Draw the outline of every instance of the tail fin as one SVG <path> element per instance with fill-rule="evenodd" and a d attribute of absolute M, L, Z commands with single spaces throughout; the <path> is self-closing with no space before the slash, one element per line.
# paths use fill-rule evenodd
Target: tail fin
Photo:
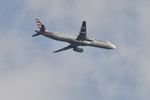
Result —
<path fill-rule="evenodd" d="M 45 27 L 42 23 L 41 29 L 40 27 L 40 32 L 45 32 Z"/>
<path fill-rule="evenodd" d="M 44 32 L 45 32 L 45 27 L 41 22 L 39 19 L 35 19 L 36 21 L 37 31 Z"/>
<path fill-rule="evenodd" d="M 37 29 L 35 30 L 36 34 L 32 35 L 33 37 L 36 36 L 40 35 L 42 33 L 40 32 L 45 32 L 45 27 L 41 22 L 39 19 L 35 19 L 36 23 L 36 25 Z"/>

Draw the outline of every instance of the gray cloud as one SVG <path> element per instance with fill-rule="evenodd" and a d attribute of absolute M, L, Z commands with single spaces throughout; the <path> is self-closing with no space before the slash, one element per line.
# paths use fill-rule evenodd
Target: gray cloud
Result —
<path fill-rule="evenodd" d="M 14 9 L 9 9 L 8 12 L 13 12 L 13 18 L 11 24 L 7 24 L 8 18 L 5 18 L 7 14 L 0 19 L 3 23 L 0 24 L 0 35 L 1 33 L 0 42 L 0 90 L 0 99 L 5 100 L 11 100 L 50 100 L 50 99 L 57 100 L 78 100 L 76 99 L 83 100 L 107 100 L 111 99 L 120 100 L 125 99 L 140 100 L 142 99 L 149 100 L 150 87 L 149 68 L 149 52 L 150 46 L 148 45 L 149 41 L 149 16 L 150 2 L 145 0 L 144 1 L 136 0 L 129 1 L 125 0 L 92 0 L 94 1 L 86 0 L 75 0 L 70 1 L 68 0 L 37 0 L 39 1 L 31 0 L 25 0 L 16 5 L 22 4 L 17 11 L 14 3 Z M 75 34 L 79 31 L 80 25 L 82 20 L 87 20 L 88 28 L 88 35 L 98 37 L 96 38 L 110 40 L 116 44 L 118 48 L 116 50 L 110 51 L 100 49 L 85 47 L 85 52 L 81 55 L 70 50 L 59 54 L 51 54 L 52 51 L 62 47 L 67 44 L 58 42 L 42 37 L 38 37 L 34 38 L 30 37 L 32 35 L 34 28 L 34 18 L 39 17 L 50 30 L 54 31 L 71 32 Z M 2 10 L 4 13 L 4 6 Z"/>

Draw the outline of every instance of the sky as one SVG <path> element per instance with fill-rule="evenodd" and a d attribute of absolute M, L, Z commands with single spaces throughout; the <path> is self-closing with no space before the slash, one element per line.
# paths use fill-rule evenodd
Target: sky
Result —
<path fill-rule="evenodd" d="M 149 37 L 150 29 L 149 30 L 150 22 L 150 1 L 148 0 L 1 0 L 0 7 L 0 99 L 3 100 L 150 100 L 150 69 L 149 65 L 150 53 Z M 108 40 L 114 43 L 117 47 L 115 50 L 110 50 L 88 47 L 84 47 L 84 53 L 78 53 L 71 50 L 66 51 L 55 54 L 50 53 L 67 45 L 67 43 L 62 43 L 42 36 L 36 37 L 30 37 L 34 34 L 35 26 L 35 18 L 39 18 L 50 31 L 55 31 L 78 35 L 82 21 L 86 19 L 87 25 L 88 36 L 94 37 L 100 40 Z"/>

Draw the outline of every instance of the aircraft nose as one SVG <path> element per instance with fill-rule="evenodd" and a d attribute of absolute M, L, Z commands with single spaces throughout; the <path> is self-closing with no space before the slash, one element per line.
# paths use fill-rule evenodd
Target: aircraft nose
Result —
<path fill-rule="evenodd" d="M 112 45 L 112 49 L 115 49 L 116 47 L 113 43 Z"/>

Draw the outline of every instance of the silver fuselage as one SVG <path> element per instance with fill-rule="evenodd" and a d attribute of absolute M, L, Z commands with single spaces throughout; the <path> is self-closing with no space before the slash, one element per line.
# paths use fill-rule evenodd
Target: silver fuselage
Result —
<path fill-rule="evenodd" d="M 67 42 L 71 44 L 71 45 L 78 46 L 90 46 L 95 47 L 108 49 L 112 49 L 116 48 L 116 46 L 110 42 L 108 41 L 99 40 L 93 39 L 93 38 L 81 41 L 77 40 L 76 37 L 76 36 L 66 34 L 57 32 L 43 32 L 39 33 L 49 38 L 60 41 L 65 42 Z"/>

